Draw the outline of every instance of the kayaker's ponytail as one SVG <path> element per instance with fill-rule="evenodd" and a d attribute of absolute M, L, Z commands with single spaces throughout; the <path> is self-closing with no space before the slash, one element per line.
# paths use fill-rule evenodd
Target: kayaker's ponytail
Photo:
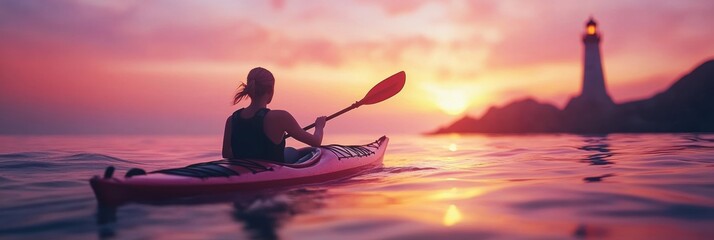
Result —
<path fill-rule="evenodd" d="M 248 96 L 247 85 L 241 82 L 238 88 L 238 92 L 235 94 L 233 104 L 234 105 L 238 103 Z"/>
<path fill-rule="evenodd" d="M 260 97 L 269 92 L 272 92 L 273 90 L 275 80 L 271 72 L 264 68 L 260 67 L 256 67 L 249 72 L 246 83 L 240 83 L 238 90 L 234 97 L 234 105 L 238 103 L 247 97 L 254 99 Z"/>

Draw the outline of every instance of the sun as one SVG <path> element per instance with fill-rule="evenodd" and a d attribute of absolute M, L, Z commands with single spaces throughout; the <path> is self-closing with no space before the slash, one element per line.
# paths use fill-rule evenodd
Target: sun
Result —
<path fill-rule="evenodd" d="M 443 94 L 439 94 L 436 99 L 436 105 L 444 112 L 450 115 L 458 115 L 463 113 L 469 106 L 469 98 L 465 93 L 457 91 L 448 91 Z"/>
<path fill-rule="evenodd" d="M 454 82 L 450 83 L 441 83 L 429 82 L 424 84 L 424 88 L 428 94 L 430 100 L 434 107 L 449 115 L 460 115 L 467 111 L 473 101 L 477 91 L 472 84 Z"/>

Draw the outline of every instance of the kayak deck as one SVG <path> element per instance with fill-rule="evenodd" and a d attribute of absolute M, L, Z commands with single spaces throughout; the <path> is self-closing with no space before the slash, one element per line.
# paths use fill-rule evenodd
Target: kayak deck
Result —
<path fill-rule="evenodd" d="M 229 159 L 193 164 L 186 167 L 160 170 L 141 175 L 123 178 L 94 176 L 90 182 L 98 201 L 105 204 L 120 204 L 127 201 L 155 200 L 176 197 L 237 191 L 255 190 L 318 183 L 352 176 L 381 163 L 389 141 L 388 137 L 382 137 L 370 144 L 349 146 L 337 145 L 327 145 L 311 149 L 301 162 L 294 164 L 279 163 L 265 160 L 245 159 Z"/>

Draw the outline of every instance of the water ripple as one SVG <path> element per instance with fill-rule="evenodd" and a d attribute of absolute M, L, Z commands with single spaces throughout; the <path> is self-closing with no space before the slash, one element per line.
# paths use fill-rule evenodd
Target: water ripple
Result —
<path fill-rule="evenodd" d="M 131 161 L 107 155 L 95 153 L 79 153 L 66 156 L 57 156 L 56 159 L 60 161 L 91 161 L 110 162 L 108 163 L 114 162 L 127 163 L 138 164 L 138 163 Z"/>
<path fill-rule="evenodd" d="M 54 153 L 48 152 L 18 152 L 16 153 L 8 153 L 0 154 L 0 159 L 7 159 L 11 160 L 20 159 L 40 159 L 45 158 L 48 156 L 52 155 Z"/>
<path fill-rule="evenodd" d="M 29 169 L 36 168 L 47 169 L 59 166 L 59 164 L 50 162 L 37 161 L 19 160 L 11 160 L 7 161 L 4 161 L 0 162 L 0 167 L 4 168 L 5 169 Z"/>
<path fill-rule="evenodd" d="M 411 172 L 427 170 L 433 170 L 437 168 L 429 167 L 386 167 L 382 169 L 382 171 L 390 173 L 400 173 Z"/>

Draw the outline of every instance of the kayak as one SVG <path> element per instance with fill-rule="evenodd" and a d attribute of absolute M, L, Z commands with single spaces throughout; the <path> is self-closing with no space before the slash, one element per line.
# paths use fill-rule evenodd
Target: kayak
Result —
<path fill-rule="evenodd" d="M 95 176 L 90 179 L 90 184 L 99 203 L 114 205 L 131 201 L 156 200 L 186 196 L 256 190 L 319 183 L 349 177 L 381 164 L 389 141 L 388 137 L 384 136 L 373 142 L 362 145 L 327 145 L 319 147 L 300 149 L 304 154 L 297 163 L 291 164 L 255 159 L 229 159 L 193 164 L 182 168 L 164 169 L 146 173 L 132 174 L 119 178 L 113 176 L 113 167 L 108 168 L 103 177 Z"/>

